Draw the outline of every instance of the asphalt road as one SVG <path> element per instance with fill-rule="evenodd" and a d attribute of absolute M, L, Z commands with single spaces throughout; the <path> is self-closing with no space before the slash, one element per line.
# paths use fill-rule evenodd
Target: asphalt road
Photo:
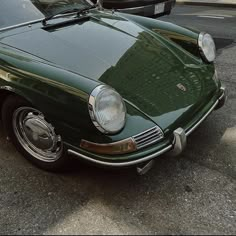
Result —
<path fill-rule="evenodd" d="M 212 33 L 217 40 L 218 56 L 216 64 L 220 78 L 228 88 L 228 101 L 225 107 L 213 113 L 188 140 L 188 146 L 184 153 L 176 158 L 165 155 L 158 159 L 154 167 L 147 175 L 140 177 L 130 170 L 110 171 L 83 165 L 75 160 L 69 172 L 60 174 L 47 173 L 34 167 L 18 154 L 9 142 L 5 140 L 1 133 L 0 138 L 0 234 L 236 234 L 236 67 L 236 16 L 235 10 L 217 8 L 181 6 L 175 8 L 171 16 L 161 18 L 182 25 L 194 27 Z M 218 16 L 218 18 L 199 17 L 199 15 L 210 15 Z"/>

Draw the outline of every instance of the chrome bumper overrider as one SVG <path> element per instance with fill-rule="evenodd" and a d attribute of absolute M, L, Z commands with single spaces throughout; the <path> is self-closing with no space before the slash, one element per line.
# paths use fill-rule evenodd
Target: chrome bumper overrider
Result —
<path fill-rule="evenodd" d="M 153 163 L 152 159 L 153 159 L 169 151 L 169 154 L 175 156 L 180 154 L 184 149 L 186 145 L 187 140 L 187 136 L 191 134 L 210 114 L 213 110 L 220 107 L 224 105 L 225 101 L 226 101 L 225 88 L 221 88 L 222 92 L 222 94 L 208 111 L 194 126 L 189 129 L 185 131 L 183 128 L 179 128 L 174 131 L 174 138 L 172 143 L 166 147 L 157 152 L 139 159 L 125 162 L 111 162 L 98 160 L 77 152 L 69 149 L 67 153 L 74 155 L 87 161 L 92 162 L 99 165 L 113 167 L 126 167 L 134 165 L 137 165 L 148 162 L 143 168 L 138 168 L 138 173 L 143 174 L 151 167 Z"/>

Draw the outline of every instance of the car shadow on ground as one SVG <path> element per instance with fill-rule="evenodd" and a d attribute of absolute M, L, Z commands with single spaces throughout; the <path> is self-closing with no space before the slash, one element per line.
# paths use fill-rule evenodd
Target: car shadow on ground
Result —
<path fill-rule="evenodd" d="M 143 176 L 137 176 L 135 169 L 109 170 L 88 165 L 76 159 L 72 160 L 67 171 L 62 173 L 50 173 L 36 168 L 18 154 L 10 143 L 6 141 L 2 134 L 2 126 L 0 130 L 1 157 L 0 164 L 0 190 L 1 201 L 0 224 L 3 233 L 23 234 L 32 233 L 78 233 L 78 224 L 80 233 L 96 233 L 100 232 L 107 233 L 141 233 L 150 232 L 178 233 L 186 232 L 188 227 L 193 227 L 193 219 L 187 219 L 185 213 L 189 211 L 188 207 L 182 208 L 187 196 L 196 194 L 200 185 L 208 184 L 204 183 L 208 168 L 223 171 L 225 163 L 213 154 L 218 152 L 221 139 L 228 127 L 226 123 L 219 123 L 224 112 L 217 111 L 202 124 L 197 131 L 192 134 L 188 141 L 188 147 L 180 157 L 171 157 L 166 154 L 158 158 L 153 169 Z M 191 199 L 193 211 L 200 215 L 198 203 Z M 93 221 L 93 226 L 81 226 L 88 218 Z M 76 221 L 72 227 L 69 222 L 72 214 L 76 214 Z M 110 220 L 110 228 L 102 227 Z M 183 225 L 179 225 L 178 220 L 185 222 Z M 200 201 L 206 202 L 205 198 Z"/>

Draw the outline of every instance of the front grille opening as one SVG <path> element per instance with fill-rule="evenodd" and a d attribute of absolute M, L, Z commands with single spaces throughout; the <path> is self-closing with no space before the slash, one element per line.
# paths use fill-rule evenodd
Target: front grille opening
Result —
<path fill-rule="evenodd" d="M 137 149 L 140 149 L 146 147 L 159 141 L 164 137 L 164 135 L 161 129 L 157 126 L 154 127 L 143 132 L 139 134 L 132 137 L 136 143 Z"/>

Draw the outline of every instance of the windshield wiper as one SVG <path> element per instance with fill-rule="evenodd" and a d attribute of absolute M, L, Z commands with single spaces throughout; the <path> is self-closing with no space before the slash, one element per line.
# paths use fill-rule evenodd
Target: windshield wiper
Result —
<path fill-rule="evenodd" d="M 61 15 L 69 13 L 76 13 L 77 15 L 78 16 L 83 13 L 87 13 L 86 12 L 97 7 L 96 3 L 95 5 L 90 6 L 85 8 L 80 9 L 78 8 L 67 9 L 62 11 L 60 11 L 47 17 L 45 17 L 42 21 L 42 23 L 45 27 L 47 25 L 47 21 L 48 21 L 58 15 Z"/>

